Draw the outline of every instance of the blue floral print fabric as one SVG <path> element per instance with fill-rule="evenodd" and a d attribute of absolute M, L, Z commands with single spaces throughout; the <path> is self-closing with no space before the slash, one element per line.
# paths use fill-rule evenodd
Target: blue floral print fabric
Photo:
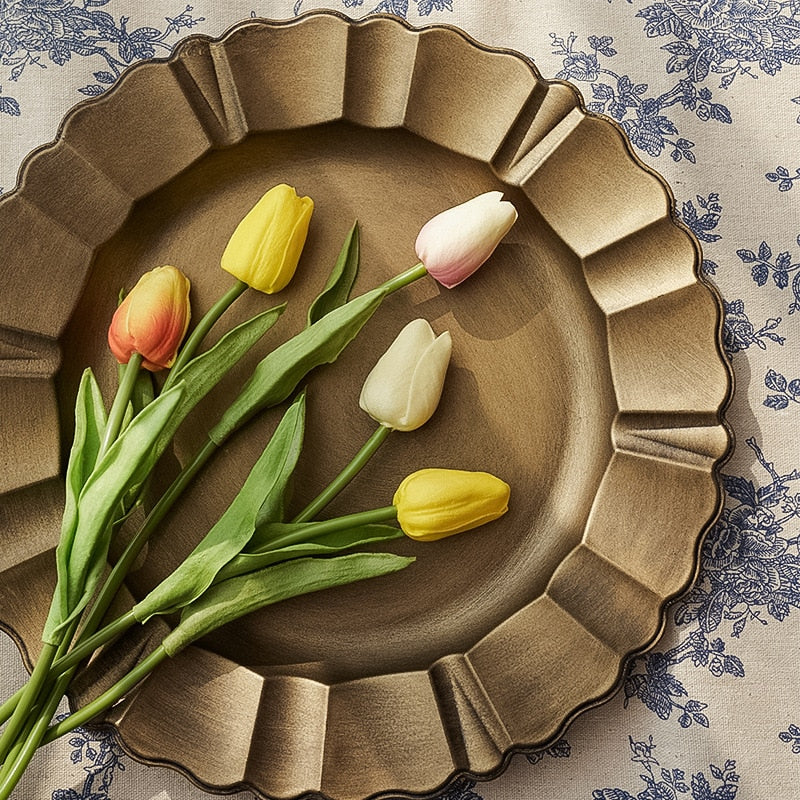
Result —
<path fill-rule="evenodd" d="M 187 33 L 219 34 L 238 21 L 253 16 L 283 19 L 324 7 L 358 18 L 374 13 L 393 13 L 415 25 L 442 23 L 459 26 L 479 42 L 518 50 L 533 59 L 543 76 L 569 80 L 579 89 L 589 110 L 612 118 L 624 129 L 640 159 L 666 177 L 676 198 L 675 212 L 703 245 L 702 272 L 718 287 L 724 302 L 723 342 L 735 375 L 736 389 L 728 415 L 738 445 L 723 471 L 724 511 L 702 546 L 699 577 L 692 589 L 669 608 L 665 633 L 653 650 L 632 660 L 619 693 L 604 705 L 581 715 L 549 750 L 513 758 L 503 775 L 485 783 L 462 777 L 446 789 L 441 800 L 512 800 L 538 797 L 565 800 L 742 800 L 793 796 L 800 772 L 800 705 L 796 665 L 800 639 L 800 223 L 800 0 L 433 0 L 232 0 L 228 2 L 153 0 L 0 0 L 0 193 L 13 189 L 21 161 L 30 150 L 53 139 L 65 111 L 84 98 L 104 94 L 133 62 L 167 55 Z M 41 753 L 20 785 L 19 796 L 55 800 L 199 800 L 208 796 L 176 771 L 137 764 L 117 746 L 112 730 L 80 730 Z M 0 687 L 5 697 L 22 682 L 24 673 L 14 644 L 0 638 Z"/>

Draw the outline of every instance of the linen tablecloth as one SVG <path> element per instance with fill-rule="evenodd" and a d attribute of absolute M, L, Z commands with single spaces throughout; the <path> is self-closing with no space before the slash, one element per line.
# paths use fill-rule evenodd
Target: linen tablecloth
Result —
<path fill-rule="evenodd" d="M 704 246 L 703 270 L 725 299 L 724 345 L 733 365 L 736 388 L 727 416 L 736 436 L 736 449 L 724 468 L 725 507 L 703 546 L 700 577 L 690 595 L 670 608 L 666 632 L 650 652 L 633 660 L 621 690 L 607 704 L 582 714 L 555 745 L 534 756 L 515 756 L 502 776 L 486 783 L 461 778 L 443 795 L 450 800 L 549 798 L 564 800 L 770 799 L 800 795 L 800 694 L 797 689 L 797 655 L 800 644 L 800 451 L 796 443 L 800 409 L 800 289 L 800 2 L 796 0 L 331 0 L 234 0 L 185 6 L 177 0 L 0 0 L 0 192 L 13 190 L 20 163 L 30 150 L 55 138 L 60 119 L 77 101 L 108 91 L 128 63 L 166 55 L 183 36 L 197 32 L 215 36 L 249 16 L 284 19 L 318 8 L 331 8 L 355 18 L 377 12 L 396 14 L 414 25 L 441 23 L 458 26 L 486 45 L 515 49 L 532 58 L 543 75 L 570 80 L 582 93 L 589 110 L 610 116 L 623 126 L 640 158 L 667 178 L 676 198 L 676 212 Z M 208 796 L 175 771 L 136 764 L 106 732 L 80 731 L 39 752 L 15 796 L 37 800 L 199 800 Z M 4 635 L 0 643 L 0 692 L 4 698 L 22 683 L 25 674 L 14 644 Z"/>

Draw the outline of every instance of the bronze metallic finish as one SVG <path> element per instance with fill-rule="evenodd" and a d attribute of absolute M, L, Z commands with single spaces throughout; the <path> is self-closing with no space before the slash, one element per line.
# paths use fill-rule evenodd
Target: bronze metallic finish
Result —
<path fill-rule="evenodd" d="M 720 509 L 718 467 L 730 444 L 722 416 L 731 380 L 719 347 L 720 303 L 698 276 L 699 245 L 673 218 L 673 200 L 663 180 L 639 163 L 618 126 L 586 112 L 571 85 L 543 80 L 524 56 L 482 47 L 452 27 L 413 29 L 388 16 L 352 22 L 335 13 L 318 13 L 287 22 L 246 21 L 217 41 L 190 36 L 169 60 L 136 66 L 107 94 L 70 112 L 56 140 L 27 159 L 16 190 L 0 202 L 3 292 L 0 298 L 0 536 L 0 618 L 27 653 L 35 652 L 52 585 L 73 394 L 83 365 L 92 364 L 109 395 L 116 375 L 104 338 L 119 289 L 157 265 L 173 263 L 190 274 L 197 317 L 230 283 L 218 260 L 237 221 L 269 186 L 283 181 L 312 196 L 317 206 L 301 268 L 284 294 L 290 309 L 249 364 L 303 324 L 306 302 L 318 292 L 355 217 L 364 232 L 359 292 L 414 264 L 415 234 L 431 215 L 483 191 L 501 189 L 518 207 L 521 218 L 483 270 L 449 292 L 428 279 L 392 296 L 335 366 L 319 370 L 309 379 L 309 447 L 297 477 L 293 507 L 299 509 L 341 468 L 374 428 L 356 404 L 363 378 L 406 321 L 419 315 L 453 334 L 454 356 L 440 409 L 430 423 L 413 434 L 396 433 L 330 513 L 384 506 L 405 473 L 426 466 L 489 470 L 512 485 L 510 513 L 483 530 L 428 544 L 402 541 L 386 548 L 419 557 L 411 570 L 284 603 L 232 624 L 158 670 L 110 715 L 128 749 L 144 761 L 171 764 L 211 791 L 248 787 L 265 796 L 290 799 L 310 790 L 343 800 L 385 793 L 430 793 L 456 774 L 496 775 L 511 751 L 548 745 L 577 712 L 608 697 L 618 685 L 625 657 L 650 645 L 663 627 L 665 603 L 688 586 L 695 573 L 698 542 Z M 176 510 L 127 584 L 139 597 L 187 553 L 231 497 L 277 422 L 274 411 L 258 418 L 231 441 Z M 163 621 L 121 641 L 85 671 L 73 700 L 95 694 L 158 638 Z M 188 421 L 159 477 L 161 484 L 193 453 L 226 400 L 216 391 Z M 232 322 L 274 302 L 248 292 L 230 312 Z M 237 386 L 247 377 L 246 365 L 232 373 Z"/>

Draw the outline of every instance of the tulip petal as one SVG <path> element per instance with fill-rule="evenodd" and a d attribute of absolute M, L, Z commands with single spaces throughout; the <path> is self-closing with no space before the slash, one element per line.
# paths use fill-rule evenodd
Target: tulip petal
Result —
<path fill-rule="evenodd" d="M 418 362 L 409 383 L 408 398 L 405 411 L 396 426 L 396 430 L 407 431 L 414 430 L 430 418 L 436 410 L 440 401 L 445 377 L 452 351 L 452 339 L 449 332 L 445 331 L 430 344 Z"/>

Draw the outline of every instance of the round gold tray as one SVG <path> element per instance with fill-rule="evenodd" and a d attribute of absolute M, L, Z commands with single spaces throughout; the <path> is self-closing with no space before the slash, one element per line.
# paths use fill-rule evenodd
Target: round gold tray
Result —
<path fill-rule="evenodd" d="M 496 775 L 514 750 L 544 746 L 581 710 L 608 697 L 618 684 L 625 657 L 650 645 L 663 627 L 664 607 L 695 575 L 698 542 L 720 508 L 717 467 L 730 446 L 722 415 L 731 380 L 719 347 L 720 303 L 698 278 L 699 246 L 672 218 L 673 201 L 664 181 L 639 163 L 618 126 L 586 112 L 571 85 L 545 81 L 521 54 L 484 48 L 452 27 L 414 28 L 380 15 L 355 23 L 335 13 L 316 13 L 287 22 L 246 21 L 218 40 L 190 36 L 169 59 L 135 66 L 108 95 L 82 103 L 66 117 L 56 141 L 27 158 L 16 190 L 0 202 L 4 294 L 0 298 L 1 502 L 0 619 L 28 656 L 35 654 L 52 587 L 72 401 L 80 371 L 90 363 L 109 394 L 117 373 L 104 341 L 118 292 L 151 267 L 175 263 L 191 276 L 197 317 L 230 283 L 218 259 L 235 224 L 266 188 L 283 181 L 314 197 L 316 210 L 301 267 L 285 295 L 290 308 L 249 364 L 299 328 L 354 218 L 362 228 L 361 292 L 414 263 L 414 236 L 429 216 L 481 192 L 499 189 L 518 206 L 520 220 L 483 270 L 451 292 L 427 279 L 390 298 L 336 365 L 314 372 L 309 381 L 309 431 L 293 500 L 300 509 L 349 459 L 374 425 L 356 407 L 362 379 L 405 322 L 420 315 L 453 334 L 454 356 L 441 408 L 418 433 L 395 435 L 330 513 L 386 505 L 402 475 L 427 465 L 489 470 L 512 484 L 512 510 L 489 528 L 431 544 L 393 543 L 392 551 L 417 555 L 415 566 L 395 575 L 286 602 L 232 624 L 160 668 L 109 715 L 127 749 L 143 761 L 173 765 L 209 791 L 249 788 L 271 798 L 318 792 L 337 800 L 435 791 L 456 774 Z M 128 581 L 127 592 L 140 597 L 188 552 L 233 494 L 277 423 L 275 412 L 262 415 L 234 438 L 181 503 Z M 84 672 L 72 701 L 94 695 L 139 656 L 162 631 L 161 622 L 121 641 Z M 225 404 L 226 392 L 215 392 L 192 414 L 163 467 L 162 481 L 191 456 Z M 249 292 L 230 313 L 236 322 L 272 301 Z M 245 381 L 248 364 L 236 369 L 229 387 Z"/>

